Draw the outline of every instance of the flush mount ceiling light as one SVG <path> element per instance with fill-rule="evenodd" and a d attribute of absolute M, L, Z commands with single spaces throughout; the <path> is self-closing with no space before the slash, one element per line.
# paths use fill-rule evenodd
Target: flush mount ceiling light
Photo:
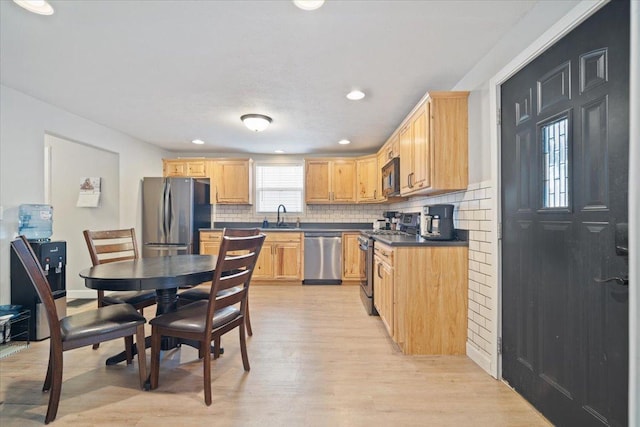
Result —
<path fill-rule="evenodd" d="M 191 141 L 194 144 L 199 145 L 203 145 L 205 142 L 203 140 L 199 139 L 195 139 Z"/>
<path fill-rule="evenodd" d="M 274 153 L 281 154 L 285 153 L 285 151 L 280 149 L 276 150 L 275 149 Z"/>
<path fill-rule="evenodd" d="M 354 90 L 350 92 L 345 96 L 350 100 L 360 100 L 364 98 L 365 97 L 365 93 L 359 90 Z"/>
<path fill-rule="evenodd" d="M 293 3 L 299 8 L 306 11 L 310 11 L 315 10 L 319 8 L 323 5 L 325 0 L 293 0 Z"/>
<path fill-rule="evenodd" d="M 240 117 L 240 118 L 247 128 L 253 131 L 258 132 L 265 130 L 269 126 L 273 119 L 265 115 L 257 114 L 247 114 Z"/>
<path fill-rule="evenodd" d="M 13 0 L 16 4 L 31 12 L 42 15 L 51 15 L 55 12 L 53 8 L 46 0 Z"/>
<path fill-rule="evenodd" d="M 351 141 L 346 139 L 341 139 L 343 140 L 338 141 L 338 144 L 343 145 L 347 145 L 351 143 Z"/>

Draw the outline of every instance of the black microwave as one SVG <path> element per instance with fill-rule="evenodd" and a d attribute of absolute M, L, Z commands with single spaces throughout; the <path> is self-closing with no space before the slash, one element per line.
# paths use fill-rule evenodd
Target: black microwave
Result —
<path fill-rule="evenodd" d="M 387 197 L 392 196 L 396 196 L 400 195 L 400 183 L 399 178 L 400 170 L 399 165 L 400 157 L 395 157 L 382 167 L 382 189 L 383 195 Z"/>

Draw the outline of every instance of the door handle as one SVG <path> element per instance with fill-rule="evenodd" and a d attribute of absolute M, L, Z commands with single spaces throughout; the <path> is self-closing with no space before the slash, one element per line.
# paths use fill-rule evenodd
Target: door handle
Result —
<path fill-rule="evenodd" d="M 603 279 L 598 278 L 594 278 L 594 281 L 602 284 L 616 281 L 619 285 L 628 286 L 629 286 L 629 280 L 628 276 L 622 275 L 623 276 L 615 277 L 611 277 Z"/>

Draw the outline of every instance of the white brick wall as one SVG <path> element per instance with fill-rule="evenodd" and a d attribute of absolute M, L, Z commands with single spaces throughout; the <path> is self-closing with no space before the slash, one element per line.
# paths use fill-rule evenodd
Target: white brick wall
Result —
<path fill-rule="evenodd" d="M 497 278 L 493 276 L 491 261 L 492 249 L 492 243 L 496 235 L 495 225 L 492 220 L 492 199 L 495 192 L 489 181 L 471 184 L 466 191 L 431 197 L 412 198 L 407 201 L 391 205 L 390 209 L 406 212 L 419 212 L 424 205 L 442 203 L 448 203 L 456 206 L 454 213 L 454 221 L 456 228 L 469 230 L 469 290 L 468 313 L 468 344 L 487 361 L 491 360 L 494 350 L 492 343 L 496 335 L 495 326 L 493 320 L 496 303 L 493 299 L 493 290 L 497 285 Z"/>
<path fill-rule="evenodd" d="M 305 206 L 305 212 L 300 214 L 296 213 L 289 213 L 285 214 L 286 221 L 294 224 L 298 216 L 302 222 L 356 222 L 371 223 L 375 220 L 382 217 L 382 212 L 387 209 L 388 205 L 376 204 L 362 204 L 360 205 L 309 205 Z M 229 222 L 233 221 L 250 222 L 262 222 L 265 216 L 264 214 L 255 214 L 255 206 L 233 205 L 215 205 L 212 211 L 212 220 L 215 222 Z M 276 214 L 265 215 L 269 221 L 275 223 L 276 219 Z"/>

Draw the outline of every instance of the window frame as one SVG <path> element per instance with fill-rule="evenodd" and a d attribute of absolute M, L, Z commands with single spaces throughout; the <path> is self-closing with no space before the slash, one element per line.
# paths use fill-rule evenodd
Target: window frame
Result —
<path fill-rule="evenodd" d="M 300 191 L 300 211 L 293 211 L 288 208 L 288 212 L 298 214 L 305 214 L 305 163 L 303 159 L 299 160 L 291 161 L 257 161 L 254 165 L 254 197 L 255 195 L 254 211 L 256 215 L 273 214 L 277 213 L 277 210 L 260 210 L 261 205 L 260 202 L 260 193 L 262 189 L 259 184 L 259 176 L 258 169 L 261 167 L 301 167 L 301 188 L 293 188 L 293 187 L 284 189 L 284 190 L 295 191 Z M 281 187 L 277 190 L 283 190 Z"/>

